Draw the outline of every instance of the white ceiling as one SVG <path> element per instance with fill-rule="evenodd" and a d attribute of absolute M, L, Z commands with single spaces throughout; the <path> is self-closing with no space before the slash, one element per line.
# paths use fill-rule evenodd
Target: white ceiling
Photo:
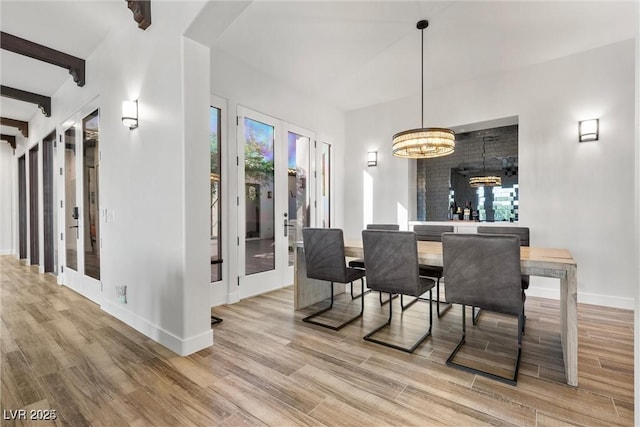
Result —
<path fill-rule="evenodd" d="M 416 94 L 420 89 L 420 33 L 414 26 L 419 19 L 428 19 L 431 25 L 425 31 L 425 87 L 435 87 L 527 66 L 635 37 L 636 26 L 634 1 L 432 1 L 286 1 L 280 2 L 265 0 L 252 2 L 210 2 L 188 32 L 189 36 L 213 48 L 218 49 L 298 90 L 346 111 Z M 0 24 L 3 31 L 86 59 L 111 29 L 125 22 L 135 25 L 123 0 L 97 1 L 0 1 Z M 0 81 L 4 85 L 51 96 L 69 76 L 65 70 L 5 51 L 0 51 Z M 0 97 L 1 116 L 28 121 L 41 112 L 34 106 Z M 16 134 L 18 130 L 2 126 L 2 133 Z"/>

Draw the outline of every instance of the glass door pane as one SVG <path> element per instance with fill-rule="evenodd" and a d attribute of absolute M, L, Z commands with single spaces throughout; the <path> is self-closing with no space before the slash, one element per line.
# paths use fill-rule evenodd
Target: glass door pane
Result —
<path fill-rule="evenodd" d="M 310 196 L 308 179 L 310 167 L 309 164 L 311 138 L 294 132 L 287 132 L 288 158 L 288 214 L 289 218 L 288 225 L 288 266 L 294 266 L 295 242 L 302 240 L 302 228 L 310 225 Z"/>
<path fill-rule="evenodd" d="M 84 219 L 83 223 L 84 227 L 84 274 L 96 279 L 100 279 L 100 252 L 99 219 L 99 121 L 98 110 L 96 110 L 87 116 L 82 120 L 83 140 L 83 177 Z"/>
<path fill-rule="evenodd" d="M 77 260 L 77 250 L 78 228 L 79 210 L 76 204 L 76 136 L 75 127 L 71 127 L 64 132 L 64 141 L 65 147 L 64 154 L 65 176 L 65 230 L 66 267 L 77 271 L 78 267 Z"/>
<path fill-rule="evenodd" d="M 245 194 L 245 276 L 275 269 L 275 238 L 274 233 L 275 221 L 274 214 L 275 210 L 274 165 L 274 141 L 275 130 L 273 126 L 244 117 L 244 160 L 245 178 L 244 182 Z"/>
<path fill-rule="evenodd" d="M 331 228 L 331 217 L 330 213 L 331 209 L 331 187 L 330 183 L 331 167 L 331 145 L 326 143 L 321 143 L 321 162 L 320 169 L 321 179 L 320 198 L 321 212 L 320 216 L 321 220 L 321 226 L 324 228 Z"/>
<path fill-rule="evenodd" d="M 54 145 L 57 133 L 53 132 L 44 139 L 42 144 L 43 182 L 43 229 L 44 251 L 44 272 L 50 272 L 57 273 L 56 253 L 57 243 L 55 236 L 56 223 L 55 220 L 55 195 L 54 156 Z"/>
<path fill-rule="evenodd" d="M 211 196 L 210 201 L 211 213 L 210 230 L 211 282 L 216 282 L 222 280 L 222 254 L 221 237 L 222 233 L 221 200 L 220 194 L 221 188 L 221 152 L 220 148 L 221 124 L 221 109 L 214 107 L 210 107 L 210 192 Z"/>

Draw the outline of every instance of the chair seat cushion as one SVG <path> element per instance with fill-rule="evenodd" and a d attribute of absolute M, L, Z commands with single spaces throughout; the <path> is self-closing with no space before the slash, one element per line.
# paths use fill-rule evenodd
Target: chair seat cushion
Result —
<path fill-rule="evenodd" d="M 361 269 L 351 268 L 346 268 L 346 279 L 347 279 L 345 283 L 351 282 L 360 279 L 366 275 L 365 271 Z"/>
<path fill-rule="evenodd" d="M 419 267 L 419 275 L 422 276 L 437 278 L 442 278 L 443 276 L 443 267 L 420 264 Z"/>
<path fill-rule="evenodd" d="M 382 285 L 368 285 L 369 288 L 376 291 L 390 293 L 394 294 L 399 293 L 406 295 L 418 297 L 434 287 L 435 287 L 435 281 L 429 278 L 423 277 L 419 277 L 419 288 L 412 291 L 406 291 L 399 292 L 399 288 L 395 283 L 391 283 L 386 286 Z"/>
<path fill-rule="evenodd" d="M 414 295 L 411 295 L 417 297 L 418 297 L 426 292 L 431 289 L 435 287 L 435 281 L 429 278 L 420 277 L 420 288 L 418 292 Z"/>
<path fill-rule="evenodd" d="M 364 263 L 364 259 L 360 258 L 352 260 L 348 264 L 348 266 L 352 268 L 357 268 L 364 269 L 365 267 Z"/>

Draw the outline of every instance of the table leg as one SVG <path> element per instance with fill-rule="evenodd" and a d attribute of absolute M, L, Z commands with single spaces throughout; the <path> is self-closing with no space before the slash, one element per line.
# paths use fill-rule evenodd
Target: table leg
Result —
<path fill-rule="evenodd" d="M 331 297 L 331 291 L 330 282 L 323 281 L 307 278 L 306 273 L 306 264 L 304 255 L 304 251 L 302 247 L 296 247 L 294 283 L 294 309 L 299 310 L 310 306 Z M 334 289 L 336 295 L 345 292 L 345 284 L 336 283 Z"/>
<path fill-rule="evenodd" d="M 578 330 L 577 307 L 577 267 L 574 265 L 568 267 L 566 278 L 561 279 L 561 318 L 562 322 L 561 329 L 561 334 L 564 360 L 567 383 L 572 386 L 578 386 Z"/>

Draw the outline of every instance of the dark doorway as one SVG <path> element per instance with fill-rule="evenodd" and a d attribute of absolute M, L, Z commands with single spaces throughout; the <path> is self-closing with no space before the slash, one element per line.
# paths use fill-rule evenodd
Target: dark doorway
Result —
<path fill-rule="evenodd" d="M 27 204 L 26 189 L 26 161 L 25 154 L 18 159 L 18 205 L 19 227 L 19 259 L 27 259 L 27 212 L 26 208 Z"/>
<path fill-rule="evenodd" d="M 29 210 L 30 214 L 29 218 L 30 228 L 30 265 L 39 265 L 39 229 L 38 213 L 39 209 L 38 202 L 38 152 L 39 148 L 37 144 L 29 152 L 29 178 L 30 182 L 29 187 Z"/>

